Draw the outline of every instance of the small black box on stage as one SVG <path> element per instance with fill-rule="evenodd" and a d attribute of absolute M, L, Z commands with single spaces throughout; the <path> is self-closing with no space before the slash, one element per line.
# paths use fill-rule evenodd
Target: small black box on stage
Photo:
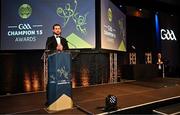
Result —
<path fill-rule="evenodd" d="M 117 110 L 117 97 L 113 95 L 109 95 L 106 97 L 105 104 L 105 111 L 110 111 Z"/>

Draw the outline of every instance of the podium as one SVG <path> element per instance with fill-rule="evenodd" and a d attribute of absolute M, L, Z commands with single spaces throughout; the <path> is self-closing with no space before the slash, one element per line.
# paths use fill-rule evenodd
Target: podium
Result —
<path fill-rule="evenodd" d="M 55 53 L 48 56 L 48 75 L 47 92 L 47 101 L 48 105 L 47 110 L 50 111 L 58 111 L 72 108 L 73 107 L 72 94 L 71 74 L 71 56 L 70 52 L 58 52 L 60 53 Z"/>

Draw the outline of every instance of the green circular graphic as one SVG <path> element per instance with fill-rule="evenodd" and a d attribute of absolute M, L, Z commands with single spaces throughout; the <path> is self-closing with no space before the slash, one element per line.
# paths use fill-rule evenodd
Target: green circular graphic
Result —
<path fill-rule="evenodd" d="M 26 19 L 30 17 L 32 13 L 32 9 L 30 5 L 28 4 L 24 4 L 20 6 L 19 9 L 19 16 L 24 19 Z"/>
<path fill-rule="evenodd" d="M 111 23 L 112 19 L 112 11 L 109 7 L 108 12 L 108 19 Z"/>

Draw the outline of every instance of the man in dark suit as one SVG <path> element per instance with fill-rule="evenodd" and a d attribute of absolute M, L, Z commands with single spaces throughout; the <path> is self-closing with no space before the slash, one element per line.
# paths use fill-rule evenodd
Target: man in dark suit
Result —
<path fill-rule="evenodd" d="M 164 60 L 161 53 L 159 52 L 158 51 L 157 58 L 157 63 L 156 63 L 158 66 L 158 74 L 160 78 L 163 74 L 164 70 L 163 71 L 164 67 Z"/>
<path fill-rule="evenodd" d="M 56 52 L 54 51 L 59 51 L 68 50 L 69 48 L 67 42 L 67 40 L 65 38 L 61 37 L 61 31 L 62 33 L 61 26 L 58 24 L 54 24 L 53 26 L 53 30 L 52 30 L 54 35 L 50 37 L 47 38 L 46 45 L 46 50 L 50 50 L 50 52 L 48 51 L 49 54 Z M 49 95 L 48 97 L 48 92 L 46 93 L 47 97 L 46 95 L 47 99 L 47 102 L 45 104 L 48 108 L 49 104 L 48 99 Z M 47 91 L 49 90 L 47 85 L 46 87 L 46 91 Z"/>
<path fill-rule="evenodd" d="M 61 37 L 61 31 L 62 33 L 61 26 L 58 24 L 54 24 L 53 26 L 53 30 L 52 30 L 54 35 L 50 37 L 47 38 L 46 45 L 46 49 L 52 51 L 61 51 L 69 49 L 67 42 L 67 40 L 65 38 Z"/>

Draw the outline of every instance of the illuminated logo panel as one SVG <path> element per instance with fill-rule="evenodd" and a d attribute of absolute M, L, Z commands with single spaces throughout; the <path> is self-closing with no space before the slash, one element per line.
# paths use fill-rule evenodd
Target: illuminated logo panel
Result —
<path fill-rule="evenodd" d="M 161 39 L 164 40 L 175 40 L 176 41 L 177 40 L 173 30 L 165 29 L 161 29 Z"/>

